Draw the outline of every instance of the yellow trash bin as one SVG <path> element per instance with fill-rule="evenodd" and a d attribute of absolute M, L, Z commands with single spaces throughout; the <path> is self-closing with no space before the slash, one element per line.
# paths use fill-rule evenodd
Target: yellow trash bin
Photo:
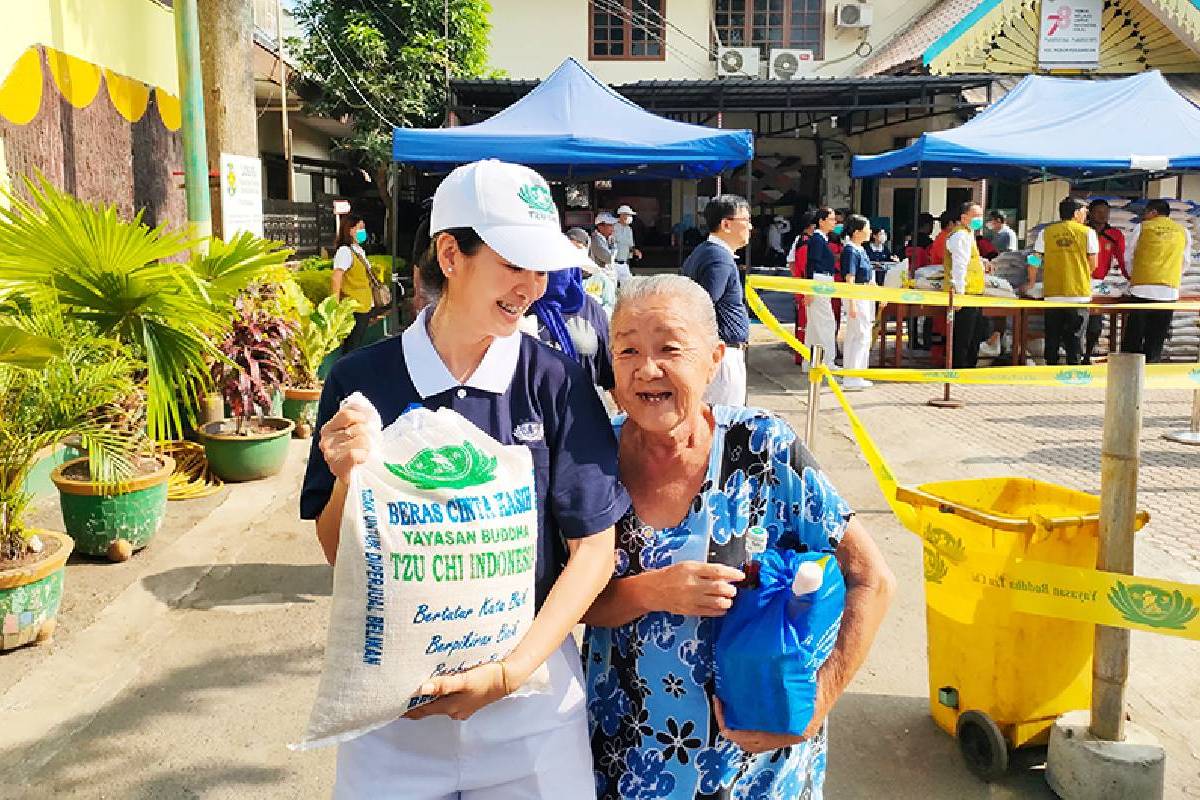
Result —
<path fill-rule="evenodd" d="M 1069 566 L 1095 568 L 1098 546 L 1099 497 L 1053 484 L 1015 476 L 930 483 L 915 487 L 898 487 L 897 498 L 915 507 L 915 531 L 925 539 L 925 562 L 930 705 L 935 724 L 956 737 L 967 765 L 980 779 L 991 780 L 1007 772 L 1009 749 L 1046 743 L 1054 720 L 1064 712 L 1090 707 L 1094 625 L 1013 611 L 1007 593 L 968 581 L 946 580 L 959 551 L 981 551 L 1006 559 L 1028 559 Z M 1149 519 L 1143 511 L 1138 516 L 1138 529 Z"/>

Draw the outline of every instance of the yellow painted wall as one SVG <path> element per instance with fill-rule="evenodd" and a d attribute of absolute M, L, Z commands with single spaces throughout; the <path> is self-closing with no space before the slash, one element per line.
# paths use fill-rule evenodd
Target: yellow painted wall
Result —
<path fill-rule="evenodd" d="M 710 79 L 716 77 L 715 64 L 707 54 L 713 5 L 712 0 L 665 0 L 667 58 L 662 61 L 589 60 L 588 23 L 589 0 L 492 0 L 489 64 L 492 68 L 506 70 L 511 78 L 538 79 L 546 77 L 565 57 L 573 56 L 605 82 L 614 84 L 653 79 Z M 814 72 L 821 78 L 850 75 L 866 60 L 853 52 L 864 42 L 877 49 L 937 2 L 905 2 L 901 0 L 873 0 L 874 24 L 869 29 L 841 29 L 833 26 L 835 0 L 827 0 L 825 15 L 825 60 Z"/>
<path fill-rule="evenodd" d="M 0 76 L 6 76 L 21 55 L 31 46 L 43 45 L 149 85 L 159 87 L 173 95 L 179 95 L 173 17 L 170 10 L 152 0 L 20 0 L 17 16 L 0 29 Z"/>

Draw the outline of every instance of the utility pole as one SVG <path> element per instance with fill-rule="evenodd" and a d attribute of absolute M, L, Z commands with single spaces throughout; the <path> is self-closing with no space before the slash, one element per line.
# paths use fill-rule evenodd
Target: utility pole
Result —
<path fill-rule="evenodd" d="M 196 0 L 176 0 L 174 7 L 177 58 L 182 111 L 182 129 L 185 192 L 190 235 L 201 242 L 197 247 L 203 253 L 207 253 L 208 241 L 212 234 L 212 224 L 206 149 L 206 137 L 203 88 L 201 78 L 199 28 Z"/>
<path fill-rule="evenodd" d="M 207 141 L 207 157 L 210 170 L 220 170 L 221 153 L 258 158 L 257 121 L 253 68 L 253 18 L 250 0 L 188 0 L 197 3 L 200 22 L 200 58 L 203 77 Z M 218 221 L 216 228 L 220 229 L 222 199 L 214 186 L 213 193 L 218 199 L 214 205 Z"/>
<path fill-rule="evenodd" d="M 283 149 L 286 165 L 287 191 L 287 199 L 291 202 L 295 201 L 294 167 L 288 105 L 288 82 L 287 63 L 284 51 L 284 42 L 282 0 L 276 0 L 276 33 L 277 61 L 280 73 L 281 99 L 281 124 L 283 144 Z"/>

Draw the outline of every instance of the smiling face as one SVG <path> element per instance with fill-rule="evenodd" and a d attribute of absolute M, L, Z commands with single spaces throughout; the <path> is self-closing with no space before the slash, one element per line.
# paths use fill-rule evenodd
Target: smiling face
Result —
<path fill-rule="evenodd" d="M 685 312 L 685 305 L 668 294 L 652 294 L 620 306 L 612 321 L 612 353 L 616 385 L 614 393 L 621 406 L 637 426 L 648 432 L 667 433 L 703 413 L 703 394 L 714 375 L 724 353 L 724 344 L 711 338 Z"/>
<path fill-rule="evenodd" d="M 447 281 L 443 300 L 454 313 L 455 319 L 468 320 L 480 336 L 507 337 L 516 332 L 520 321 L 532 303 L 542 296 L 547 286 L 547 273 L 527 270 L 510 263 L 485 244 L 472 256 L 463 253 L 452 236 L 443 233 L 436 242 L 439 264 Z"/>

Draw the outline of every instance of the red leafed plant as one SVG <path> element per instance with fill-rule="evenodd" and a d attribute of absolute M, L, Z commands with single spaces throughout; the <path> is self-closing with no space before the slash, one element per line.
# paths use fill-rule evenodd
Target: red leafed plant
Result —
<path fill-rule="evenodd" d="M 231 326 L 218 348 L 223 357 L 212 364 L 212 376 L 237 423 L 236 434 L 248 433 L 246 424 L 257 411 L 259 418 L 270 411 L 273 393 L 287 380 L 285 349 L 286 342 L 296 333 L 296 323 L 274 312 L 274 287 L 260 285 L 239 295 L 235 301 Z"/>

